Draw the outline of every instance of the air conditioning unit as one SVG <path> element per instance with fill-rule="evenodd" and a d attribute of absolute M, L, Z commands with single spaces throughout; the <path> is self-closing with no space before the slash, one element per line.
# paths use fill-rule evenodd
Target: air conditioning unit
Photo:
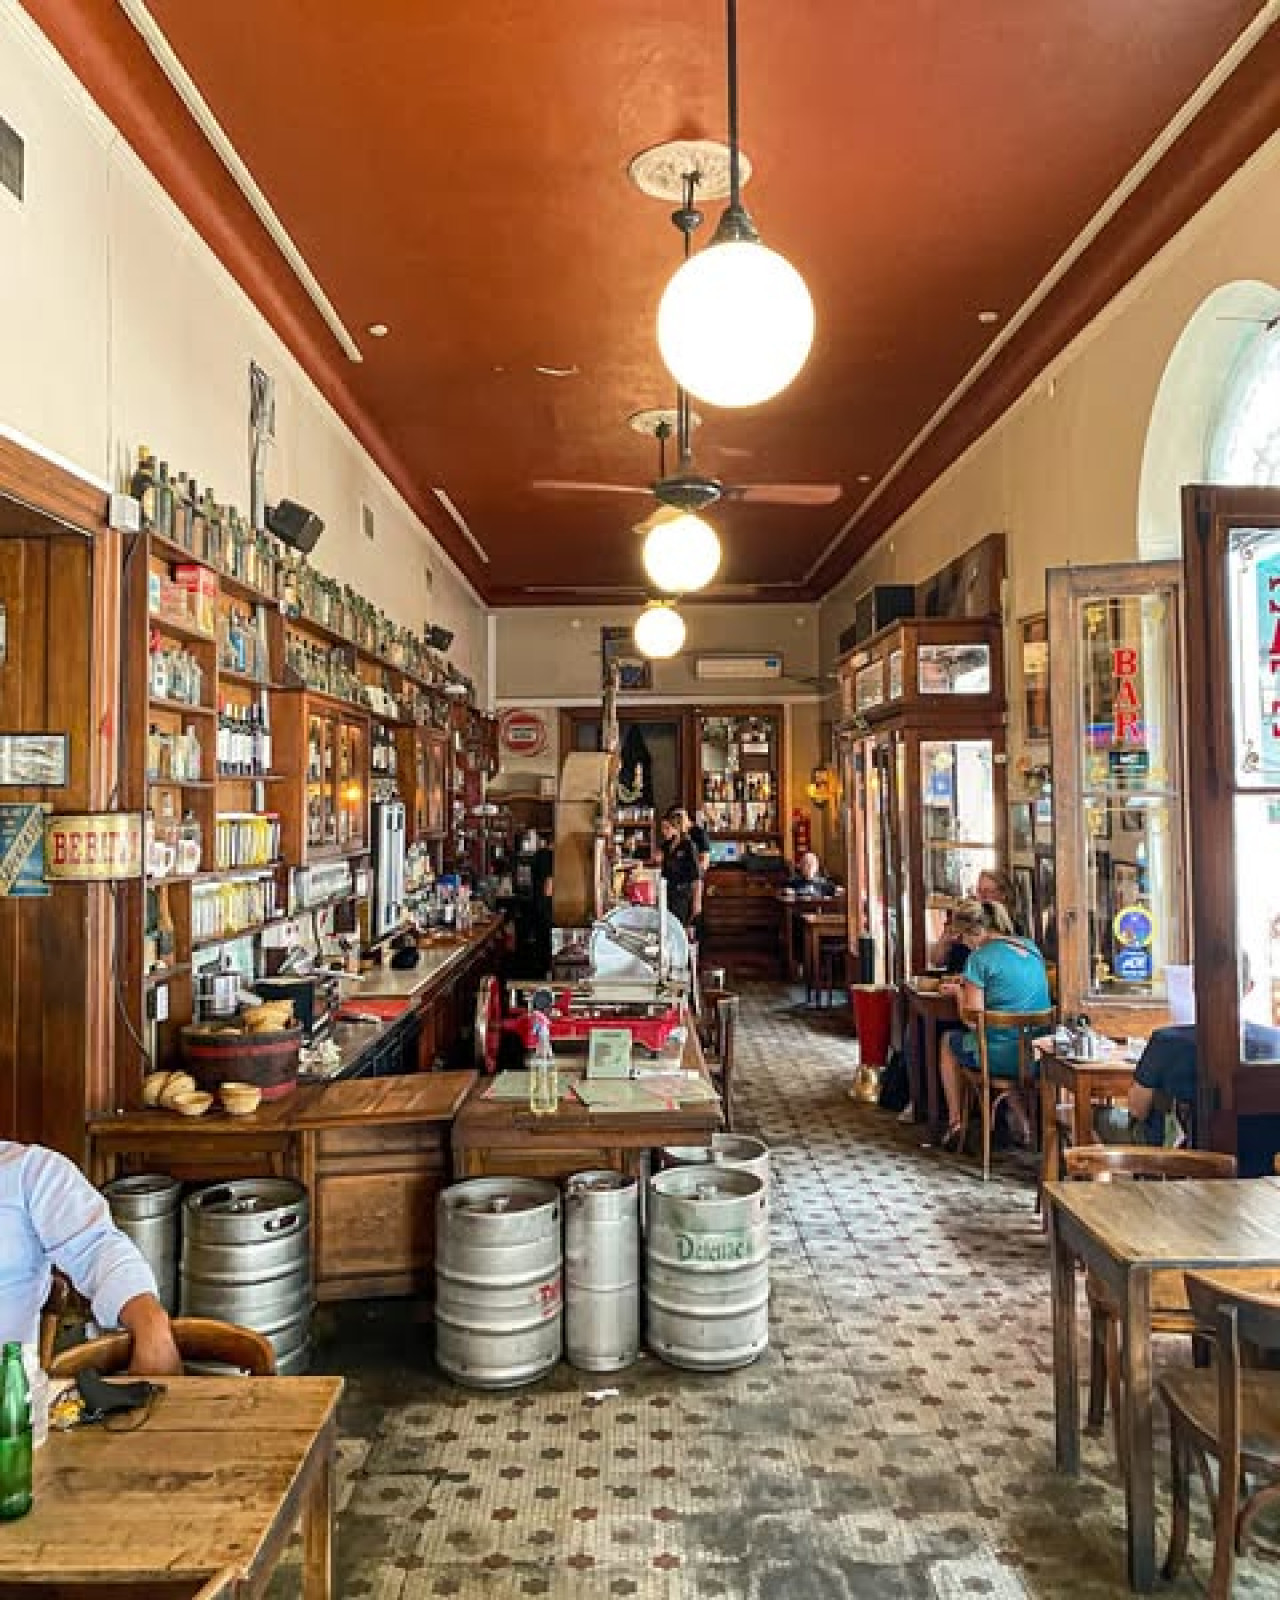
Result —
<path fill-rule="evenodd" d="M 707 681 L 779 679 L 783 676 L 783 661 L 781 654 L 724 654 L 695 657 L 695 677 Z"/>

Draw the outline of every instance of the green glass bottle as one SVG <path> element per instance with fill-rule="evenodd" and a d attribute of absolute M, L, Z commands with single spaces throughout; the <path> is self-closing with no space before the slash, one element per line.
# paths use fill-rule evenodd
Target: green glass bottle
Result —
<path fill-rule="evenodd" d="M 23 1362 L 22 1347 L 19 1342 L 6 1342 L 3 1347 L 3 1361 L 0 1367 L 0 1520 L 11 1520 L 23 1516 L 32 1508 L 33 1446 L 29 1386 Z"/>

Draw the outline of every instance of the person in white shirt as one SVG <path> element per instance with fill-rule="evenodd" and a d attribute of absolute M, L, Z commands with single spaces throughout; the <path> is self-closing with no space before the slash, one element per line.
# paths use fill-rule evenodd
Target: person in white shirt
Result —
<path fill-rule="evenodd" d="M 70 1160 L 51 1150 L 0 1139 L 0 1341 L 37 1342 L 40 1311 L 48 1295 L 53 1266 L 61 1270 L 90 1302 L 100 1327 L 123 1327 L 134 1336 L 130 1370 L 137 1374 L 158 1375 L 182 1372 L 169 1318 L 157 1298 L 155 1277 L 134 1243 L 113 1224 L 107 1202 Z"/>

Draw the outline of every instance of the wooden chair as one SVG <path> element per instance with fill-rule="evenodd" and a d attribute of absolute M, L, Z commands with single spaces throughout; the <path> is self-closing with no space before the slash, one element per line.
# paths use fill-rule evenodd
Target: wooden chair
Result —
<path fill-rule="evenodd" d="M 216 1364 L 238 1369 L 250 1376 L 272 1376 L 276 1370 L 274 1351 L 270 1341 L 258 1332 L 235 1324 L 204 1318 L 176 1318 L 172 1325 L 176 1345 L 185 1363 Z M 128 1367 L 132 1352 L 132 1336 L 126 1331 L 117 1331 L 69 1348 L 54 1357 L 48 1369 L 50 1376 L 58 1378 L 73 1377 L 90 1366 L 105 1374 L 123 1371 Z"/>
<path fill-rule="evenodd" d="M 1093 1145 L 1070 1148 L 1063 1155 L 1068 1180 L 1115 1181 L 1175 1181 L 1194 1178 L 1228 1180 L 1236 1177 L 1236 1158 L 1222 1153 L 1146 1146 Z M 1098 1429 L 1104 1425 L 1108 1393 L 1111 1401 L 1117 1458 L 1123 1467 L 1124 1453 L 1121 1413 L 1120 1313 L 1092 1274 L 1085 1281 L 1090 1314 L 1089 1425 Z M 1190 1309 L 1181 1271 L 1153 1273 L 1151 1288 L 1151 1333 L 1193 1336 L 1197 1333 L 1196 1321 Z"/>
<path fill-rule="evenodd" d="M 702 993 L 703 1011 L 698 1023 L 699 1033 L 709 1073 L 721 1097 L 726 1129 L 734 1131 L 734 1071 L 735 1039 L 740 1000 L 736 994 L 723 990 L 704 989 Z"/>
<path fill-rule="evenodd" d="M 1011 1094 L 1024 1093 L 1034 1088 L 1035 1081 L 1032 1042 L 1033 1037 L 1042 1030 L 1051 1030 L 1056 1020 L 1056 1009 L 1051 1007 L 1043 1010 L 1023 1012 L 987 1010 L 965 1013 L 964 1020 L 975 1029 L 979 1061 L 976 1069 L 962 1065 L 960 1072 L 962 1095 L 960 1122 L 967 1126 L 973 1100 L 977 1097 L 981 1108 L 982 1132 L 982 1174 L 984 1183 L 990 1177 L 993 1118 L 1000 1103 Z M 1016 1078 L 993 1077 L 990 1072 L 987 1028 L 998 1028 L 1016 1031 L 1018 1047 L 1018 1070 Z M 1034 1111 L 1037 1097 L 1029 1095 L 1029 1102 Z"/>
<path fill-rule="evenodd" d="M 39 1362 L 42 1368 L 48 1371 L 53 1360 L 59 1326 L 69 1306 L 72 1292 L 69 1280 L 60 1272 L 55 1270 L 52 1275 L 50 1289 L 40 1313 L 38 1337 Z"/>
<path fill-rule="evenodd" d="M 1157 1388 L 1169 1411 L 1171 1442 L 1172 1519 L 1164 1577 L 1174 1579 L 1184 1563 L 1189 1534 L 1191 1468 L 1194 1461 L 1200 1472 L 1212 1510 L 1214 1529 L 1214 1557 L 1208 1592 L 1210 1600 L 1229 1600 L 1236 1554 L 1241 1553 L 1254 1518 L 1263 1507 L 1280 1500 L 1280 1371 L 1246 1369 L 1246 1354 L 1273 1359 L 1280 1354 L 1280 1276 L 1271 1272 L 1248 1288 L 1235 1281 L 1246 1274 L 1187 1274 L 1186 1283 L 1190 1305 L 1202 1329 L 1213 1334 L 1216 1351 L 1215 1367 L 1177 1369 L 1160 1378 Z M 1210 1467 L 1212 1459 L 1218 1463 L 1216 1491 Z M 1250 1493 L 1244 1475 L 1257 1484 Z"/>

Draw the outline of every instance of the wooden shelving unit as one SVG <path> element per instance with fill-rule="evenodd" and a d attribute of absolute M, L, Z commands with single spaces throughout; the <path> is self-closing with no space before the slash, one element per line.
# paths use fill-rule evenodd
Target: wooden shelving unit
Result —
<path fill-rule="evenodd" d="M 437 871 L 459 864 L 470 841 L 455 830 L 454 798 L 479 802 L 485 777 L 496 770 L 496 721 L 443 694 L 444 668 L 425 655 L 411 667 L 391 656 L 419 649 L 395 640 L 387 650 L 376 649 L 373 608 L 323 579 L 312 580 L 337 607 L 336 622 L 290 614 L 275 594 L 222 569 L 210 553 L 149 531 L 125 568 L 122 651 L 125 668 L 125 739 L 130 756 L 120 786 L 119 805 L 148 812 L 160 845 L 161 875 L 122 887 L 118 897 L 121 1001 L 131 1033 L 160 1065 L 176 1056 L 179 1030 L 193 1015 L 196 978 L 220 946 L 256 938 L 293 915 L 336 914 L 354 932 L 367 928 L 365 895 L 334 895 L 314 905 L 291 905 L 294 868 L 369 857 L 371 840 L 371 730 L 374 717 L 391 731 L 399 758 L 394 783 L 409 812 L 409 842 L 428 845 Z M 193 898 L 214 886 L 258 879 L 273 889 L 272 913 L 216 935 L 194 932 Z M 219 869 L 215 849 L 218 818 L 278 818 L 279 846 L 276 860 Z M 262 772 L 219 770 L 217 741 L 226 708 L 271 745 Z M 200 831 L 199 860 L 178 871 L 177 848 L 183 823 Z M 156 650 L 177 658 L 182 688 L 176 692 L 156 666 Z M 157 990 L 167 990 L 167 1019 L 156 1022 Z"/>

